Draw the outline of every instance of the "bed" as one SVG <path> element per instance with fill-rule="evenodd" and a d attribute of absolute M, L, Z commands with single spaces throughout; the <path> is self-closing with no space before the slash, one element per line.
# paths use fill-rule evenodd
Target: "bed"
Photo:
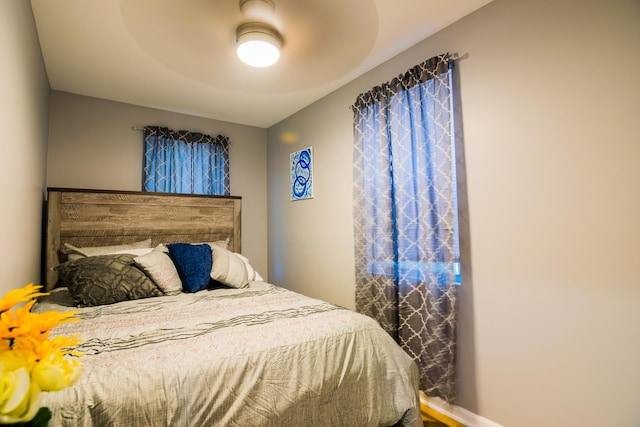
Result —
<path fill-rule="evenodd" d="M 224 248 L 236 262 L 241 250 L 241 198 L 62 189 L 54 188 L 47 191 L 46 286 L 52 294 L 39 300 L 33 310 L 77 310 L 82 321 L 62 325 L 53 332 L 64 335 L 80 334 L 83 341 L 79 346 L 85 370 L 77 384 L 58 392 L 44 393 L 42 404 L 52 409 L 51 426 L 344 426 L 420 425 L 417 369 L 414 363 L 372 319 L 338 306 L 313 299 L 266 282 L 252 268 L 249 260 L 243 259 L 246 273 L 240 285 L 228 278 L 218 276 L 203 290 L 166 293 L 136 261 L 160 249 L 173 258 L 175 248 L 209 248 L 212 257 L 211 278 Z M 107 304 L 90 304 L 76 298 L 78 293 L 66 270 L 83 271 L 75 265 L 118 258 L 145 273 L 157 287 L 153 296 L 125 297 Z M 73 249 L 133 246 L 144 241 L 150 247 L 107 254 L 85 254 L 70 260 Z"/>

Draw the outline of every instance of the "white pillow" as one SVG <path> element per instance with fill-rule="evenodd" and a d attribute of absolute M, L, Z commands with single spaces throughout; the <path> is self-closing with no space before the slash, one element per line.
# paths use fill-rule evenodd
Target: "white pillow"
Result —
<path fill-rule="evenodd" d="M 211 246 L 217 246 L 221 247 L 225 249 L 228 249 L 228 245 L 230 240 L 229 236 L 227 239 L 223 240 L 215 241 L 211 242 L 207 242 L 205 243 Z"/>
<path fill-rule="evenodd" d="M 104 255 L 112 254 L 117 251 L 130 249 L 151 248 L 151 239 L 141 241 L 129 244 L 95 247 L 85 247 L 79 248 L 64 242 L 65 250 L 68 256 L 68 260 L 76 260 L 80 258 L 91 256 Z"/>
<path fill-rule="evenodd" d="M 166 246 L 161 244 L 145 255 L 134 258 L 134 263 L 148 275 L 158 287 L 162 291 L 167 295 L 175 295 L 182 292 L 182 283 L 176 268 L 168 253 Z"/>
<path fill-rule="evenodd" d="M 236 253 L 236 255 L 242 259 L 245 264 L 246 270 L 247 268 L 248 280 L 251 281 L 264 281 L 264 280 L 258 272 L 253 268 L 248 259 L 244 256 L 240 254 Z"/>
<path fill-rule="evenodd" d="M 215 280 L 227 286 L 235 288 L 242 288 L 247 286 L 249 282 L 247 270 L 245 263 L 238 255 L 217 245 L 211 245 L 212 253 L 212 269 L 210 275 L 211 279 Z"/>
<path fill-rule="evenodd" d="M 134 248 L 130 249 L 125 249 L 113 252 L 111 252 L 107 255 L 120 254 L 129 254 L 138 256 L 142 256 L 148 254 L 153 251 L 153 248 Z"/>

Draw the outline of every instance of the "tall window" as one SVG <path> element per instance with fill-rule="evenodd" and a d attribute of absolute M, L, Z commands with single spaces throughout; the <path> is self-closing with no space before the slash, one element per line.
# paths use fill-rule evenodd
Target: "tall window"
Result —
<path fill-rule="evenodd" d="M 229 141 L 227 137 L 219 135 L 215 138 L 205 134 L 182 131 L 175 131 L 164 127 L 146 126 L 144 130 L 144 191 L 192 194 L 230 195 L 229 174 Z"/>
<path fill-rule="evenodd" d="M 395 79 L 359 96 L 354 105 L 354 211 L 356 266 L 356 306 L 359 311 L 376 319 L 398 342 L 416 362 L 420 369 L 421 387 L 428 395 L 438 396 L 450 401 L 454 399 L 456 285 L 460 283 L 455 157 L 452 84 L 453 61 L 449 55 L 441 55 L 428 60 Z"/>

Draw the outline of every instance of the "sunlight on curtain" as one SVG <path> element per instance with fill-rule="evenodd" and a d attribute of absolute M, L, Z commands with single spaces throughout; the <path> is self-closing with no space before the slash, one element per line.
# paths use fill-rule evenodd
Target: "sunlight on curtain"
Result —
<path fill-rule="evenodd" d="M 191 194 L 230 195 L 229 170 L 229 141 L 227 137 L 219 135 L 215 138 L 205 134 L 182 131 L 174 131 L 170 129 L 152 126 L 144 127 L 145 156 L 143 191 Z"/>
<path fill-rule="evenodd" d="M 449 401 L 454 401 L 456 302 L 456 287 L 460 282 L 455 163 L 451 74 L 454 62 L 448 54 L 428 59 L 395 79 L 359 96 L 352 108 L 354 113 L 354 212 L 356 267 L 356 310 L 375 318 L 383 327 L 417 363 L 420 371 L 421 388 L 430 396 L 437 396 Z"/>

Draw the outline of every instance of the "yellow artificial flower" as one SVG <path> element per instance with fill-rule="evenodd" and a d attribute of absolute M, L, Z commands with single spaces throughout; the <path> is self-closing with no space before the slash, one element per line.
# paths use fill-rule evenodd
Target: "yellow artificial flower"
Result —
<path fill-rule="evenodd" d="M 40 391 L 58 391 L 75 383 L 83 372 L 83 366 L 78 360 L 66 356 L 83 356 L 73 349 L 80 341 L 77 336 L 62 336 L 50 337 L 50 331 L 61 324 L 81 320 L 74 317 L 78 312 L 62 312 L 52 311 L 41 313 L 32 313 L 31 309 L 36 302 L 35 298 L 49 294 L 40 292 L 41 286 L 30 284 L 23 288 L 8 292 L 0 301 L 0 424 L 24 422 L 32 420 L 40 409 Z"/>
<path fill-rule="evenodd" d="M 30 335 L 30 331 L 33 325 L 28 322 L 25 322 L 23 318 L 20 317 L 17 311 L 5 311 L 0 314 L 0 338 L 7 340 L 14 340 L 17 338 L 24 337 Z"/>
<path fill-rule="evenodd" d="M 40 389 L 46 391 L 58 391 L 75 384 L 79 378 L 83 371 L 83 366 L 76 360 L 65 358 L 61 351 L 53 352 L 46 358 L 39 361 L 34 367 L 32 373 L 32 380 L 37 383 Z"/>
<path fill-rule="evenodd" d="M 8 352 L 0 353 L 0 423 L 5 424 L 29 421 L 35 416 L 40 407 L 40 389 L 38 384 L 32 382 L 29 373 L 29 365 L 28 358 L 23 358 L 19 352 Z"/>
<path fill-rule="evenodd" d="M 31 283 L 22 288 L 13 290 L 8 292 L 0 301 L 0 313 L 1 313 L 12 308 L 17 304 L 31 300 L 38 297 L 47 295 L 47 293 L 42 293 L 38 291 L 41 289 L 41 285 L 35 285 Z"/>
<path fill-rule="evenodd" d="M 31 349 L 36 352 L 38 358 L 43 358 L 47 354 L 42 354 L 44 345 L 46 351 L 52 348 L 46 346 L 47 343 L 60 343 L 52 347 L 55 349 L 74 346 L 78 344 L 80 340 L 76 339 L 70 340 L 65 337 L 57 337 L 52 340 L 49 333 L 52 329 L 61 324 L 81 320 L 73 317 L 78 312 L 63 312 L 51 311 L 40 313 L 33 313 L 29 311 L 35 301 L 32 301 L 23 307 L 12 312 L 7 312 L 0 314 L 0 337 L 11 339 L 12 348 L 19 349 Z"/>
<path fill-rule="evenodd" d="M 67 355 L 79 357 L 83 356 L 83 354 L 70 349 L 82 341 L 78 339 L 77 336 L 59 336 L 40 342 L 34 339 L 21 341 L 20 344 L 15 346 L 14 349 L 19 350 L 28 350 L 32 352 L 36 361 L 43 360 L 49 358 L 51 354 L 58 352 L 64 355 Z"/>
<path fill-rule="evenodd" d="M 30 323 L 35 332 L 42 334 L 50 331 L 61 324 L 80 321 L 81 320 L 73 316 L 79 314 L 75 311 L 62 312 L 54 311 L 50 311 L 39 313 L 30 313 L 31 306 L 35 303 L 35 300 L 20 309 L 16 310 L 16 312 L 25 311 L 20 314 L 25 317 L 25 321 Z"/>

